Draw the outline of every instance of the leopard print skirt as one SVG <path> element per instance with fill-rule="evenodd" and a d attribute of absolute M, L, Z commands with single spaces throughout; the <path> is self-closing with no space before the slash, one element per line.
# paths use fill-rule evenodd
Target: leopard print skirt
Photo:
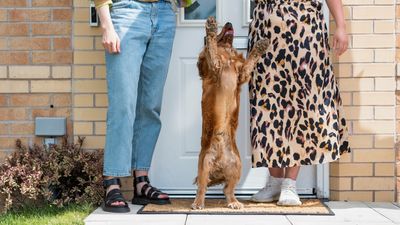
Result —
<path fill-rule="evenodd" d="M 256 6 L 253 13 L 253 20 L 250 25 L 249 32 L 249 52 L 258 40 L 267 38 L 272 42 L 266 52 L 258 62 L 252 74 L 249 87 L 250 91 L 251 138 L 253 167 L 272 167 L 279 168 L 319 164 L 337 160 L 343 153 L 350 152 L 350 146 L 348 140 L 348 130 L 342 107 L 342 102 L 330 59 L 327 28 L 323 17 L 322 3 L 318 0 L 256 0 Z"/>

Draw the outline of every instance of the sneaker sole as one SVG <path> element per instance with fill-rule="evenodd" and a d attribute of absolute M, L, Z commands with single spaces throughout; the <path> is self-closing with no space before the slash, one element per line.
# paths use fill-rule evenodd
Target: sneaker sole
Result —
<path fill-rule="evenodd" d="M 269 203 L 279 200 L 279 196 L 275 196 L 275 197 L 267 199 L 257 199 L 251 198 L 250 200 L 254 202 L 261 203 Z"/>
<path fill-rule="evenodd" d="M 301 201 L 300 203 L 292 203 L 294 204 L 290 203 L 280 202 L 278 200 L 277 205 L 282 206 L 298 206 L 302 205 Z"/>

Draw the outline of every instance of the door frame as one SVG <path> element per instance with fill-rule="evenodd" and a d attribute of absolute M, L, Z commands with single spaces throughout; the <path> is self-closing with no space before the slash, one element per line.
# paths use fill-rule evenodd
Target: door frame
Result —
<path fill-rule="evenodd" d="M 329 194 L 329 163 L 323 163 L 325 164 L 317 165 L 316 186 L 316 192 L 317 198 L 329 199 L 330 195 Z"/>

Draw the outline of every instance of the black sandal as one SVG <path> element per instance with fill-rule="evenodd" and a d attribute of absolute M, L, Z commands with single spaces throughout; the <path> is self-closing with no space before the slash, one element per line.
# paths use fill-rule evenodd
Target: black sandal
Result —
<path fill-rule="evenodd" d="M 102 205 L 102 209 L 107 212 L 118 213 L 125 213 L 130 212 L 130 209 L 121 192 L 120 189 L 114 189 L 110 191 L 104 196 L 104 201 Z M 121 183 L 119 178 L 111 178 L 113 179 L 104 180 L 103 183 L 104 188 L 107 190 L 108 187 L 112 185 L 119 185 L 121 188 Z M 111 205 L 116 202 L 124 202 L 124 205 Z"/>
<path fill-rule="evenodd" d="M 148 176 L 142 176 L 138 177 L 134 177 L 134 189 L 136 189 L 138 183 L 145 182 L 147 183 L 142 186 L 140 193 L 141 191 L 141 195 L 138 195 L 136 191 L 135 190 L 134 196 L 132 200 L 132 204 L 141 205 L 153 204 L 162 205 L 167 204 L 171 204 L 169 197 L 165 198 L 157 198 L 161 195 L 166 195 L 166 193 L 164 193 L 158 189 L 154 187 L 151 186 L 150 183 Z M 146 194 L 146 190 L 148 190 L 147 192 Z"/>

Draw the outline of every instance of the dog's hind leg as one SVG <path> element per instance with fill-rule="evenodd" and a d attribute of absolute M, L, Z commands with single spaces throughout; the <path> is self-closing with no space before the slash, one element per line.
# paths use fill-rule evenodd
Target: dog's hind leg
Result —
<path fill-rule="evenodd" d="M 241 70 L 239 76 L 239 85 L 240 85 L 246 82 L 250 79 L 250 75 L 254 68 L 257 62 L 260 58 L 266 51 L 270 43 L 268 39 L 264 39 L 257 42 L 250 53 L 249 54 L 246 61 Z"/>
<path fill-rule="evenodd" d="M 203 159 L 199 158 L 198 175 L 196 179 L 197 185 L 198 187 L 196 197 L 194 201 L 191 206 L 192 209 L 204 209 L 205 203 L 204 205 L 205 199 L 205 195 L 207 190 L 207 186 L 209 181 L 209 175 L 211 167 L 211 159 L 209 155 L 205 155 Z"/>
<path fill-rule="evenodd" d="M 241 209 L 243 208 L 243 204 L 238 201 L 235 196 L 234 191 L 236 184 L 237 186 L 238 180 L 239 179 L 233 178 L 229 178 L 226 182 L 224 189 L 224 193 L 226 197 L 227 203 L 229 208 L 236 209 Z"/>
<path fill-rule="evenodd" d="M 238 201 L 235 196 L 235 188 L 239 181 L 241 176 L 241 170 L 242 168 L 241 161 L 238 149 L 236 147 L 236 143 L 233 143 L 232 148 L 234 149 L 233 156 L 230 157 L 232 161 L 230 162 L 230 166 L 226 168 L 224 172 L 225 176 L 225 183 L 224 192 L 227 202 L 227 206 L 230 208 L 235 209 L 239 209 L 243 208 L 243 204 Z"/>

